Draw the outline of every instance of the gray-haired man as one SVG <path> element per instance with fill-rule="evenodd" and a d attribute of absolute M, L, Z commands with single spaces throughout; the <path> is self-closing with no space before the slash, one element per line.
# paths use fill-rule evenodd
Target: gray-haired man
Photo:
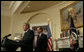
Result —
<path fill-rule="evenodd" d="M 25 23 L 24 22 L 23 29 L 25 32 L 22 39 L 19 43 L 21 44 L 21 51 L 33 51 L 33 43 L 34 37 L 34 33 L 31 29 L 30 31 L 30 24 Z"/>

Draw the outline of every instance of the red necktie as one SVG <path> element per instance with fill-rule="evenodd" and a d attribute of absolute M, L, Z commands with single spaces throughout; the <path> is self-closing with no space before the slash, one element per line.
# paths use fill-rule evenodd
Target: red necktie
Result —
<path fill-rule="evenodd" d="M 38 39 L 39 41 L 40 37 L 38 34 Z"/>

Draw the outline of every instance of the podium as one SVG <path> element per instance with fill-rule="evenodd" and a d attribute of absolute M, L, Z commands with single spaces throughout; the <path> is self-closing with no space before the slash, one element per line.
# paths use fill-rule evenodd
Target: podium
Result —
<path fill-rule="evenodd" d="M 20 46 L 19 43 L 13 40 L 9 39 L 6 37 L 5 37 L 2 42 L 2 47 L 7 51 L 16 51 L 16 49 Z"/>

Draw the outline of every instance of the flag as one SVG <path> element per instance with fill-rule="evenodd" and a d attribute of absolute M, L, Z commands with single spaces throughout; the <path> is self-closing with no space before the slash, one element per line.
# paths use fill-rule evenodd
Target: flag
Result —
<path fill-rule="evenodd" d="M 47 36 L 48 40 L 48 44 L 47 51 L 53 51 L 53 46 L 51 34 L 50 29 L 48 24 L 48 28 L 47 26 L 48 29 L 48 33 Z"/>
<path fill-rule="evenodd" d="M 71 18 L 70 30 L 70 35 L 72 32 L 72 42 L 74 39 L 77 43 L 71 47 L 74 47 L 74 50 L 78 50 L 79 48 L 78 36 L 77 31 L 75 27 L 73 19 Z M 71 42 L 71 41 L 70 40 L 70 42 Z"/>
<path fill-rule="evenodd" d="M 71 18 L 70 30 L 70 35 L 72 32 L 76 33 L 77 36 L 77 31 L 75 27 L 73 19 Z"/>

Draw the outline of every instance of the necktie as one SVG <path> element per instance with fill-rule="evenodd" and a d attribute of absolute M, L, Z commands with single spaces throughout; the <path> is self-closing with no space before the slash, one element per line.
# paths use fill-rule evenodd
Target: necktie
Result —
<path fill-rule="evenodd" d="M 37 38 L 39 41 L 40 37 L 39 34 Z"/>

